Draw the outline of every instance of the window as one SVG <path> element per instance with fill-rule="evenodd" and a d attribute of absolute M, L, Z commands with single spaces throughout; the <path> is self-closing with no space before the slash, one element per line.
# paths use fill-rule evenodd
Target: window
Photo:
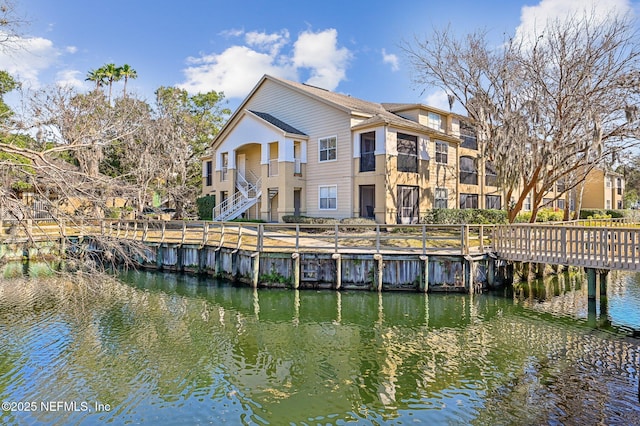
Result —
<path fill-rule="evenodd" d="M 532 200 L 531 195 L 530 195 L 525 198 L 523 209 L 526 211 L 531 211 L 532 207 Z"/>
<path fill-rule="evenodd" d="M 617 178 L 616 181 L 616 191 L 618 195 L 622 195 L 622 182 L 621 178 Z"/>
<path fill-rule="evenodd" d="M 294 174 L 296 175 L 300 175 L 302 174 L 302 170 L 301 163 L 302 165 L 301 156 L 301 143 L 295 140 L 294 145 Z"/>
<path fill-rule="evenodd" d="M 337 137 L 327 137 L 319 140 L 319 162 L 331 161 L 335 161 L 337 158 Z"/>
<path fill-rule="evenodd" d="M 619 200 L 618 202 L 617 200 L 617 209 L 623 209 L 623 201 Z"/>
<path fill-rule="evenodd" d="M 221 156 L 221 181 L 227 181 L 228 177 L 228 153 L 222 153 Z"/>
<path fill-rule="evenodd" d="M 337 185 L 331 186 L 319 186 L 319 209 L 324 210 L 333 210 L 337 209 Z"/>
<path fill-rule="evenodd" d="M 418 169 L 417 154 L 417 136 L 407 135 L 408 134 L 397 133 L 398 168 L 398 171 L 405 172 L 410 172 L 417 173 Z"/>
<path fill-rule="evenodd" d="M 448 208 L 448 190 L 445 188 L 436 188 L 435 191 L 434 208 Z"/>
<path fill-rule="evenodd" d="M 464 184 L 477 185 L 478 183 L 478 173 L 475 158 L 468 156 L 461 156 L 460 159 L 460 183 Z"/>
<path fill-rule="evenodd" d="M 442 126 L 442 118 L 439 114 L 431 112 L 429 112 L 427 118 L 427 127 L 429 127 L 436 130 L 441 130 Z"/>
<path fill-rule="evenodd" d="M 206 186 L 211 186 L 213 182 L 211 181 L 213 180 L 212 171 L 213 164 L 212 161 L 207 161 L 205 164 L 205 170 Z"/>
<path fill-rule="evenodd" d="M 499 210 L 502 208 L 501 203 L 501 196 L 497 195 L 486 195 L 485 200 L 485 208 L 488 209 L 494 209 Z"/>
<path fill-rule="evenodd" d="M 403 224 L 417 224 L 419 220 L 419 190 L 417 186 L 398 186 L 398 198 L 399 202 L 398 217 L 398 223 Z"/>
<path fill-rule="evenodd" d="M 494 166 L 491 162 L 487 161 L 485 164 L 485 185 L 490 186 L 498 186 L 497 172 L 495 167 Z"/>
<path fill-rule="evenodd" d="M 435 144 L 435 157 L 436 163 L 445 164 L 449 163 L 448 162 L 448 151 L 449 147 L 448 143 L 441 141 L 436 141 Z"/>
<path fill-rule="evenodd" d="M 605 208 L 607 209 L 611 209 L 611 200 L 606 200 L 605 204 Z"/>
<path fill-rule="evenodd" d="M 566 191 L 566 187 L 565 180 L 562 178 L 560 178 L 556 183 L 556 190 L 558 193 L 562 193 Z"/>
<path fill-rule="evenodd" d="M 476 150 L 478 149 L 476 132 L 474 127 L 469 124 L 470 123 L 462 122 L 460 124 L 460 137 L 462 140 L 461 147 Z"/>
<path fill-rule="evenodd" d="M 553 200 L 554 199 L 545 197 L 542 201 L 542 207 L 548 208 L 553 207 Z"/>
<path fill-rule="evenodd" d="M 477 209 L 478 207 L 478 195 L 476 194 L 461 194 L 460 197 L 460 209 L 472 209 L 470 208 Z"/>
<path fill-rule="evenodd" d="M 375 171 L 375 132 L 369 132 L 360 135 L 360 172 Z"/>
<path fill-rule="evenodd" d="M 611 188 L 612 184 L 612 182 L 611 177 L 607 176 L 606 179 L 606 186 L 607 188 Z"/>
<path fill-rule="evenodd" d="M 565 204 L 565 200 L 563 199 L 559 199 L 556 201 L 556 205 L 558 209 L 563 210 L 564 210 Z"/>

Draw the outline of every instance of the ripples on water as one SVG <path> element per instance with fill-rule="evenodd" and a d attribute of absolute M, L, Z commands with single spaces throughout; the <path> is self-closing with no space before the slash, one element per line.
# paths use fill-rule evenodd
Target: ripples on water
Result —
<path fill-rule="evenodd" d="M 610 281 L 608 305 L 590 313 L 580 281 L 569 279 L 515 287 L 514 291 L 475 296 L 435 294 L 270 290 L 253 291 L 181 276 L 138 272 L 122 277 L 131 284 L 108 280 L 101 283 L 27 278 L 0 281 L 0 393 L 3 401 L 37 402 L 58 401 L 109 405 L 110 411 L 97 412 L 71 411 L 2 412 L 1 421 L 7 424 L 70 424 L 133 423 L 174 424 L 217 423 L 238 424 L 478 424 L 640 424 L 637 388 L 638 340 L 627 336 L 639 328 L 640 286 L 634 276 L 620 275 Z"/>

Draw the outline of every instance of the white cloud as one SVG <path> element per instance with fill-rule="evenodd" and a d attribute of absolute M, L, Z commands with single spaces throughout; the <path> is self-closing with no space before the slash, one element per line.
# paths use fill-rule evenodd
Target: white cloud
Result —
<path fill-rule="evenodd" d="M 67 46 L 65 49 L 67 53 L 73 54 L 77 52 L 78 50 L 79 49 L 75 46 Z"/>
<path fill-rule="evenodd" d="M 444 110 L 449 110 L 448 96 L 446 92 L 441 90 L 432 93 L 426 96 L 425 100 L 425 104 L 430 106 Z"/>
<path fill-rule="evenodd" d="M 337 48 L 337 30 L 333 29 L 329 29 L 318 33 L 303 32 L 298 38 L 294 45 L 293 65 L 299 68 L 309 68 L 311 72 L 311 76 L 307 81 L 307 83 L 330 90 L 334 90 L 345 77 L 347 65 L 352 56 L 350 51 L 346 48 Z"/>
<path fill-rule="evenodd" d="M 82 73 L 76 70 L 64 70 L 57 73 L 55 78 L 57 86 L 66 87 L 70 87 L 82 91 L 87 88 L 87 84 Z"/>
<path fill-rule="evenodd" d="M 222 52 L 188 59 L 190 66 L 183 70 L 185 77 L 185 82 L 179 86 L 190 92 L 206 92 L 211 90 L 222 91 L 227 98 L 235 98 L 244 97 L 264 74 L 296 80 L 299 72 L 304 70 L 310 74 L 307 83 L 333 90 L 344 79 L 351 53 L 348 49 L 337 47 L 337 32 L 334 28 L 315 33 L 308 31 L 301 33 L 295 41 L 291 50 L 285 52 L 285 47 L 290 44 L 290 34 L 286 29 L 276 33 L 253 32 L 243 33 L 233 32 L 236 36 L 244 34 L 245 45 L 231 46 Z"/>
<path fill-rule="evenodd" d="M 295 78 L 295 73 L 292 69 L 275 63 L 274 57 L 266 53 L 261 53 L 244 46 L 232 46 L 219 55 L 214 54 L 198 58 L 191 58 L 190 62 L 194 65 L 184 70 L 186 82 L 179 86 L 192 93 L 207 92 L 211 90 L 222 91 L 227 98 L 244 97 L 264 74 L 269 74 L 286 78 Z"/>
<path fill-rule="evenodd" d="M 264 52 L 269 52 L 269 54 L 273 56 L 277 55 L 284 46 L 289 43 L 289 33 L 286 29 L 279 33 L 268 34 L 263 32 L 249 32 L 245 34 L 245 40 L 248 45 Z"/>
<path fill-rule="evenodd" d="M 542 32 L 548 23 L 575 15 L 579 17 L 583 14 L 593 17 L 598 20 L 604 21 L 614 15 L 623 16 L 632 12 L 630 0 L 541 0 L 540 3 L 534 6 L 523 6 L 521 10 L 521 22 L 516 31 L 516 38 L 524 40 L 535 40 Z"/>
<path fill-rule="evenodd" d="M 244 30 L 242 29 L 228 29 L 230 30 L 225 30 L 219 33 L 221 35 L 224 37 L 238 37 L 244 34 Z"/>
<path fill-rule="evenodd" d="M 42 71 L 46 70 L 54 64 L 60 55 L 60 51 L 54 47 L 52 41 L 38 37 L 22 38 L 12 37 L 7 44 L 10 48 L 0 49 L 0 62 L 2 65 L 2 69 L 6 71 L 17 80 L 30 87 L 35 88 L 40 87 L 39 76 Z"/>
<path fill-rule="evenodd" d="M 391 68 L 394 72 L 399 70 L 399 60 L 397 55 L 393 54 L 388 54 L 384 48 L 383 47 L 382 52 L 383 63 L 387 63 L 391 65 Z"/>

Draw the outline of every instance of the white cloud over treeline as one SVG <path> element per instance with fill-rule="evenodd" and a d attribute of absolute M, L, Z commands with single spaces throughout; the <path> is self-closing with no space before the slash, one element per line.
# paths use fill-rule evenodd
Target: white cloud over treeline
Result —
<path fill-rule="evenodd" d="M 188 58 L 188 67 L 183 70 L 186 80 L 179 86 L 191 92 L 222 91 L 227 98 L 244 97 L 264 74 L 295 80 L 305 80 L 306 83 L 332 90 L 336 89 L 341 81 L 346 78 L 346 71 L 353 54 L 346 48 L 339 46 L 337 29 L 327 29 L 319 32 L 303 31 L 293 42 L 288 29 L 276 33 L 254 32 L 245 32 L 241 30 L 229 30 L 224 34 L 243 38 L 243 43 L 235 44 L 218 53 L 204 54 L 198 57 Z"/>

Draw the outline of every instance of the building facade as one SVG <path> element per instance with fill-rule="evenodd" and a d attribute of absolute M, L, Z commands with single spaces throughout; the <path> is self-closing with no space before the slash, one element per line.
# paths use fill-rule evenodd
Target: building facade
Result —
<path fill-rule="evenodd" d="M 504 208 L 504 196 L 498 187 L 495 171 L 477 143 L 473 129 L 457 114 L 420 104 L 377 104 L 312 86 L 265 75 L 242 103 L 212 142 L 211 155 L 203 158 L 203 195 L 215 195 L 214 220 L 229 220 L 240 217 L 279 222 L 287 215 L 340 218 L 359 217 L 370 218 L 379 223 L 418 223 L 425 211 L 435 208 Z"/>

